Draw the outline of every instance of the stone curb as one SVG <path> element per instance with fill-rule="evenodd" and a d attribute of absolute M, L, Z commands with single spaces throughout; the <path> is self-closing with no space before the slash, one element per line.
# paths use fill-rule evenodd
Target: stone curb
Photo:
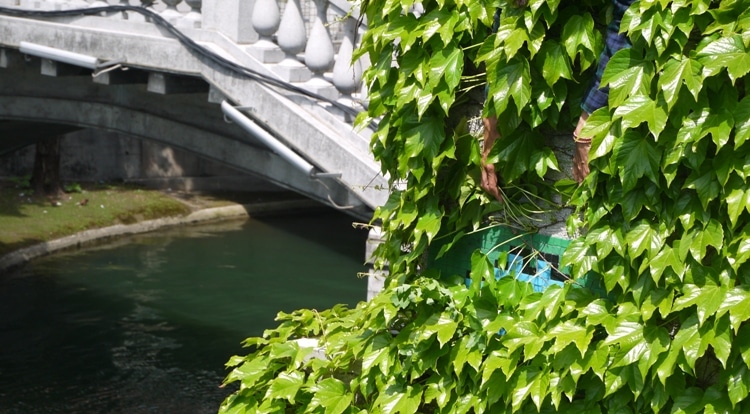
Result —
<path fill-rule="evenodd" d="M 312 200 L 287 200 L 245 205 L 234 205 L 204 209 L 195 211 L 186 216 L 178 217 L 168 217 L 140 222 L 127 225 L 120 224 L 102 228 L 88 230 L 72 235 L 41 243 L 15 251 L 0 257 L 0 272 L 20 265 L 30 260 L 47 255 L 53 252 L 75 246 L 79 247 L 86 243 L 108 238 L 148 232 L 167 227 L 208 221 L 266 215 L 274 213 L 281 213 L 299 210 L 307 210 L 321 206 L 321 204 Z"/>

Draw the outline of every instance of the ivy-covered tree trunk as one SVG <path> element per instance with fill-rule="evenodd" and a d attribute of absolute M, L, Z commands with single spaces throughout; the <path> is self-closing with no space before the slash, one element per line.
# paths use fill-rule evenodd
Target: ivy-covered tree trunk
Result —
<path fill-rule="evenodd" d="M 60 176 L 60 150 L 61 136 L 56 136 L 39 141 L 36 145 L 34 163 L 32 175 L 30 181 L 35 194 L 53 197 L 59 197 L 64 194 L 61 183 Z"/>

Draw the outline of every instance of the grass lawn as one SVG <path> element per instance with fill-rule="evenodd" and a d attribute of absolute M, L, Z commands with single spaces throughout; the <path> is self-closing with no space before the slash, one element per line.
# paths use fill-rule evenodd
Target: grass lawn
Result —
<path fill-rule="evenodd" d="M 15 250 L 38 243 L 77 233 L 84 230 L 109 226 L 115 224 L 128 224 L 162 217 L 187 215 L 192 211 L 189 206 L 173 197 L 156 190 L 147 189 L 125 184 L 82 184 L 67 187 L 70 191 L 58 200 L 51 200 L 44 196 L 36 196 L 24 184 L 17 181 L 0 181 L 0 256 Z"/>

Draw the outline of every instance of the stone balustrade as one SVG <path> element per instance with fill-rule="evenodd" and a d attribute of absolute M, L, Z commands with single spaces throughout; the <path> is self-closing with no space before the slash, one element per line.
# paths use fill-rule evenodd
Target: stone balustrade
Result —
<path fill-rule="evenodd" d="M 358 12 L 345 0 L 119 0 L 0 0 L 0 6 L 37 10 L 63 10 L 111 6 L 141 6 L 153 11 L 178 28 L 186 31 L 189 35 L 191 30 L 212 31 L 218 32 L 235 43 L 244 47 L 245 51 L 267 67 L 282 80 L 293 83 L 327 100 L 335 100 L 358 108 L 363 100 L 361 81 L 365 61 L 351 62 L 358 36 L 365 27 L 357 24 Z M 102 12 L 103 17 L 138 23 L 148 22 L 149 16 L 132 11 L 126 10 L 115 12 Z"/>

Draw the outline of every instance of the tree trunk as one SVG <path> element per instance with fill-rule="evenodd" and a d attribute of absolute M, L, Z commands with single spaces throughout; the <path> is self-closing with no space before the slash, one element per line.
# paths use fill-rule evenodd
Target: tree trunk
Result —
<path fill-rule="evenodd" d="M 39 141 L 36 145 L 36 149 L 34 165 L 31 180 L 31 184 L 34 191 L 39 196 L 44 195 L 52 197 L 60 197 L 64 194 L 60 180 L 60 135 Z"/>

